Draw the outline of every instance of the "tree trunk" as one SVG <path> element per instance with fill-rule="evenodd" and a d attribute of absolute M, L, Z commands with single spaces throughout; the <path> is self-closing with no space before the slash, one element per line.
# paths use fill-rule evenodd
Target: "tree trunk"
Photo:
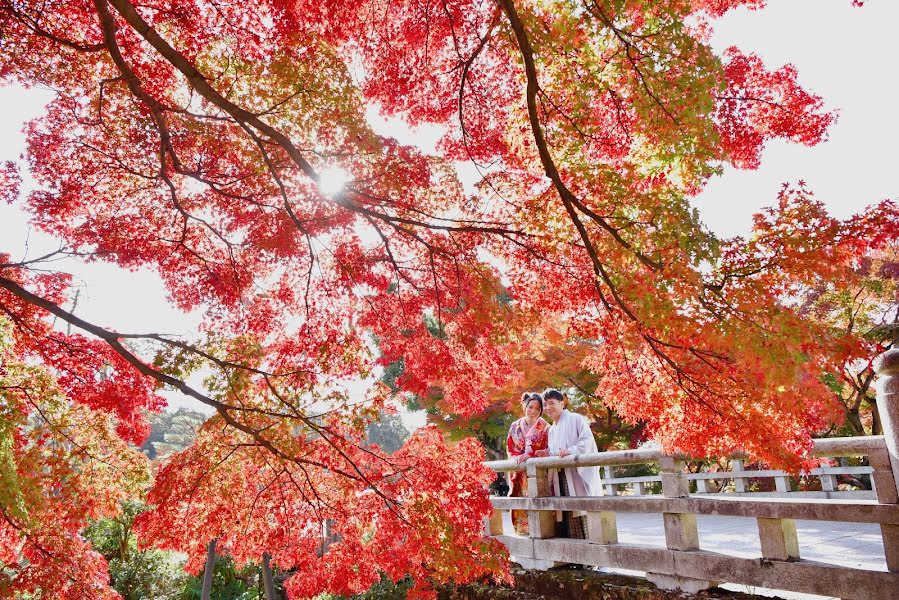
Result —
<path fill-rule="evenodd" d="M 876 401 L 871 401 L 872 413 L 872 435 L 883 435 L 883 430 L 878 407 Z"/>
<path fill-rule="evenodd" d="M 268 553 L 264 553 L 262 559 L 262 574 L 265 590 L 265 596 L 266 600 L 276 600 L 276 596 L 272 574 L 269 562 L 270 562 L 270 556 Z"/>
<path fill-rule="evenodd" d="M 201 596 L 201 600 L 210 600 L 213 577 L 217 539 L 213 538 L 208 544 L 206 566 L 205 566 Z"/>
<path fill-rule="evenodd" d="M 858 410 L 849 410 L 846 415 L 846 421 L 851 427 L 854 436 L 864 436 L 866 433 Z"/>

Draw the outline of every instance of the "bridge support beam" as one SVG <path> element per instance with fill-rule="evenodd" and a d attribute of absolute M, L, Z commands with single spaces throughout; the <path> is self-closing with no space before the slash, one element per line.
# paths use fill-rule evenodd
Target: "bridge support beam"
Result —
<path fill-rule="evenodd" d="M 536 559 L 511 556 L 511 560 L 519 564 L 524 570 L 531 570 L 546 571 L 560 563 L 550 560 Z"/>

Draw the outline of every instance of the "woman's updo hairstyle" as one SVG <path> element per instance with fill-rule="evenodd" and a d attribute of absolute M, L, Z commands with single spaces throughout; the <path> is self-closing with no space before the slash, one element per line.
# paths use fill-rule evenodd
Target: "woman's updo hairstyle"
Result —
<path fill-rule="evenodd" d="M 530 402 L 537 401 L 540 407 L 541 415 L 543 412 L 543 400 L 542 396 L 538 393 L 532 392 L 526 392 L 522 394 L 521 399 L 522 404 L 525 409 L 529 406 Z"/>

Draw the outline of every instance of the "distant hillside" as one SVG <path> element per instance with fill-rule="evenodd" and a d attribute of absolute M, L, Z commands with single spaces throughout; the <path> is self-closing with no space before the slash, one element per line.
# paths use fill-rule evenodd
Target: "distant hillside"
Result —
<path fill-rule="evenodd" d="M 151 459 L 160 459 L 186 448 L 195 440 L 197 430 L 208 417 L 202 413 L 182 407 L 173 412 L 164 412 L 150 415 L 151 434 L 140 449 Z M 395 452 L 410 435 L 398 415 L 382 414 L 379 420 L 368 426 L 366 433 L 366 442 L 376 444 L 384 451 L 390 453 Z"/>
<path fill-rule="evenodd" d="M 141 450 L 151 459 L 160 459 L 172 453 L 182 450 L 190 445 L 195 438 L 197 428 L 206 420 L 207 416 L 199 412 L 184 408 L 180 408 L 176 411 L 151 414 L 149 418 L 151 425 L 151 433 L 145 443 L 141 446 Z"/>

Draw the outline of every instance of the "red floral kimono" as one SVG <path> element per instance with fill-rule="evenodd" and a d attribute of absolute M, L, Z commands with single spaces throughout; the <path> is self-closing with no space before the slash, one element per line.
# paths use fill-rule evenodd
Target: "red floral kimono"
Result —
<path fill-rule="evenodd" d="M 548 449 L 548 438 L 549 424 L 540 417 L 533 425 L 529 425 L 523 416 L 511 425 L 507 438 L 507 450 L 510 459 L 516 459 L 520 461 L 533 457 L 536 451 Z M 509 496 L 515 496 L 522 497 L 527 495 L 527 474 L 523 471 L 510 472 L 510 489 Z M 527 512 L 522 510 L 512 510 L 512 524 L 519 535 L 527 535 L 528 529 Z"/>

